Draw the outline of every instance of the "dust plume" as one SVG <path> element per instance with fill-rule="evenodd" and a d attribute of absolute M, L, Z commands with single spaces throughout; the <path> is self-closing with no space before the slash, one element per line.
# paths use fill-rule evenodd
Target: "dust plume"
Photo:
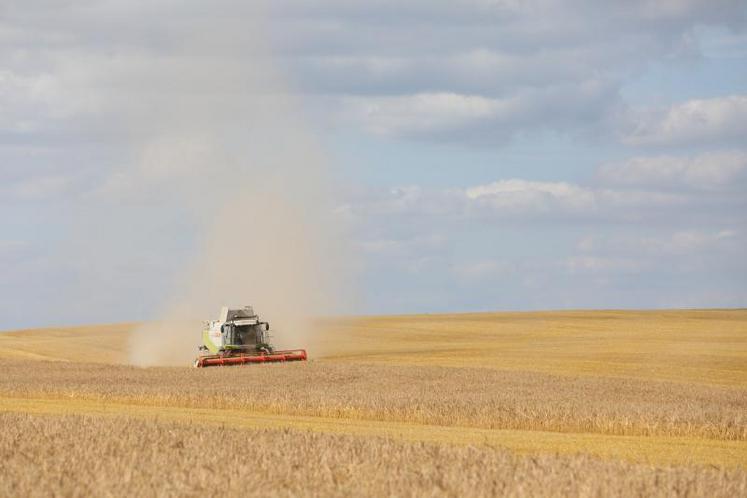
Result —
<path fill-rule="evenodd" d="M 331 311 L 338 293 L 335 266 L 343 260 L 341 239 L 332 212 L 325 155 L 302 120 L 299 105 L 274 68 L 260 32 L 262 15 L 256 7 L 242 13 L 239 5 L 223 2 L 238 13 L 207 22 L 199 16 L 188 18 L 170 38 L 170 52 L 167 57 L 141 58 L 127 78 L 137 78 L 141 85 L 156 89 L 144 106 L 129 114 L 137 166 L 121 174 L 113 188 L 123 185 L 143 191 L 161 192 L 171 202 L 197 221 L 201 240 L 197 258 L 182 273 L 160 319 L 139 328 L 131 337 L 130 362 L 139 365 L 187 365 L 194 358 L 199 341 L 201 321 L 216 318 L 221 305 L 238 306 L 253 305 L 262 318 L 270 322 L 276 347 L 312 347 L 311 317 Z"/>

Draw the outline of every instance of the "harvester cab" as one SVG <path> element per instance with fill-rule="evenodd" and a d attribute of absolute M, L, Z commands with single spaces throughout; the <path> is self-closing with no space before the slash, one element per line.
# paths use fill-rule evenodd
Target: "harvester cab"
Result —
<path fill-rule="evenodd" d="M 232 349 L 245 349 L 250 350 L 253 348 L 267 352 L 271 352 L 272 348 L 269 344 L 269 323 L 260 321 L 258 317 L 254 313 L 252 307 L 248 306 L 238 310 L 232 310 L 227 307 L 222 308 L 221 317 L 217 322 L 220 323 L 221 339 L 221 346 L 223 350 Z"/>
<path fill-rule="evenodd" d="M 219 319 L 205 322 L 202 338 L 202 344 L 199 348 L 200 355 L 195 361 L 195 367 L 201 367 L 219 365 L 232 365 L 248 363 L 280 362 L 285 361 L 302 361 L 307 359 L 306 350 L 274 351 L 270 342 L 269 323 L 260 320 L 250 305 L 239 309 L 222 308 Z"/>

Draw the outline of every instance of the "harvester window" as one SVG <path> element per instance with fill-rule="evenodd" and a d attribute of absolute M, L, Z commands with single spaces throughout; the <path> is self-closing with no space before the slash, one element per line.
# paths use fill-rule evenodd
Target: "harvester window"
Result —
<path fill-rule="evenodd" d="M 244 326 L 238 327 L 237 340 L 240 341 L 238 344 L 248 345 L 252 345 L 257 343 L 257 337 L 256 332 L 253 326 Z"/>

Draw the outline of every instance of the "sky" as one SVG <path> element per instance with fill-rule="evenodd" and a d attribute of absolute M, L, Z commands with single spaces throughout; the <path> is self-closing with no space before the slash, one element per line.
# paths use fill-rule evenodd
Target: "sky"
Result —
<path fill-rule="evenodd" d="M 199 191 L 185 192 L 179 178 L 185 171 L 211 178 L 238 147 L 205 154 L 193 132 L 201 127 L 251 144 L 245 94 L 263 95 L 263 116 L 277 104 L 322 155 L 329 205 L 346 255 L 340 269 L 348 289 L 335 312 L 359 314 L 601 308 L 747 307 L 747 3 L 727 0 L 539 1 L 450 0 L 357 2 L 332 0 L 255 3 L 232 1 L 9 1 L 0 3 L 0 329 L 153 319 L 172 297 L 185 271 L 202 250 L 209 210 L 188 209 L 179 196 L 200 196 Z M 272 146 L 295 148 L 280 132 Z M 294 168 L 305 168 L 303 154 L 282 154 L 299 159 Z M 263 183 L 261 169 L 244 181 Z M 247 213 L 247 230 L 262 212 Z M 221 193 L 208 186 L 211 200 Z"/>

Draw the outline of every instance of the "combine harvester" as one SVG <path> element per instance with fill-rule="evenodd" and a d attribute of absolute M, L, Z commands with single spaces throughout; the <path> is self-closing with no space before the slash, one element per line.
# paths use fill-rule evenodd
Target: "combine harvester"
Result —
<path fill-rule="evenodd" d="M 269 341 L 269 323 L 260 321 L 250 305 L 240 309 L 231 309 L 223 306 L 219 319 L 205 322 L 205 328 L 203 332 L 203 344 L 198 348 L 200 353 L 194 363 L 194 367 L 199 367 L 294 361 L 307 361 L 307 353 L 304 349 L 295 350 L 275 351 Z"/>

